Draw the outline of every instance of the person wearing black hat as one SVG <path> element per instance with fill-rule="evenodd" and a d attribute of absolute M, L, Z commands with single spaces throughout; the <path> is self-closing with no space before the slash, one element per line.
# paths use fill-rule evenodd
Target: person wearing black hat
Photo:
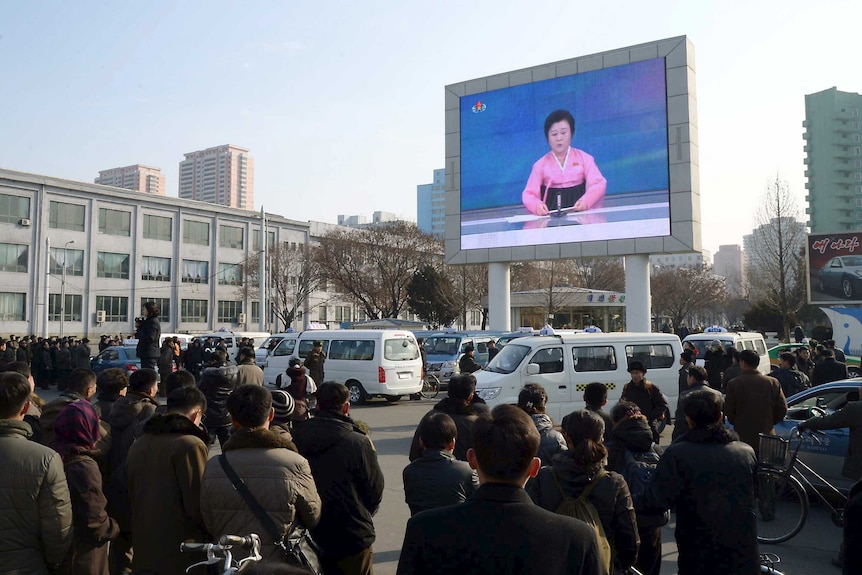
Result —
<path fill-rule="evenodd" d="M 320 339 L 313 342 L 313 349 L 307 355 L 304 361 L 304 365 L 312 379 L 319 384 L 324 382 L 324 366 L 327 356 L 325 351 L 323 351 L 323 343 Z"/>
<path fill-rule="evenodd" d="M 635 360 L 629 363 L 628 370 L 632 380 L 624 386 L 620 401 L 629 401 L 636 404 L 648 420 L 653 431 L 654 441 L 659 442 L 658 422 L 665 418 L 668 407 L 666 399 L 658 387 L 645 378 L 647 370 L 643 362 Z"/>
<path fill-rule="evenodd" d="M 482 369 L 482 368 L 475 359 L 475 347 L 471 344 L 467 344 L 464 349 L 464 352 L 459 361 L 459 368 L 461 373 L 469 374 Z"/>
<path fill-rule="evenodd" d="M 681 367 L 679 370 L 678 390 L 679 394 L 688 389 L 688 382 L 689 368 L 695 365 L 694 359 L 696 354 L 690 349 L 685 349 L 680 355 L 679 363 Z"/>

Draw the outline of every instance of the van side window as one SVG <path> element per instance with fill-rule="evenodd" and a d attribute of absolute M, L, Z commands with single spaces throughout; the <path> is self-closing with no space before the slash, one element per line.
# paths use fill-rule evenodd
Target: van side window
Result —
<path fill-rule="evenodd" d="M 539 373 L 559 373 L 563 372 L 563 353 L 562 348 L 550 348 L 537 351 L 530 360 L 529 363 L 538 364 L 540 368 Z"/>
<path fill-rule="evenodd" d="M 487 353 L 487 342 L 477 342 L 476 346 L 476 350 L 477 354 L 483 354 Z"/>
<path fill-rule="evenodd" d="M 301 358 L 305 359 L 310 351 L 312 351 L 313 347 L 313 342 L 316 340 L 303 340 L 299 342 L 299 347 L 297 355 Z M 328 357 L 329 341 L 327 340 L 320 340 L 323 344 L 322 348 L 324 352 L 327 352 Z"/>
<path fill-rule="evenodd" d="M 744 339 L 743 344 L 745 350 L 752 350 L 755 348 L 753 340 L 745 340 Z"/>
<path fill-rule="evenodd" d="M 573 347 L 573 359 L 576 372 L 613 371 L 617 370 L 617 364 L 613 347 L 609 346 L 593 346 L 589 347 Z"/>
<path fill-rule="evenodd" d="M 660 368 L 667 368 L 675 365 L 676 359 L 672 347 L 668 344 L 660 344 L 656 345 L 626 345 L 625 350 L 628 362 L 635 361 L 641 361 L 647 369 Z"/>
<path fill-rule="evenodd" d="M 739 350 L 740 352 L 744 350 L 743 344 L 741 340 L 739 340 L 735 342 L 735 346 L 738 352 Z"/>
<path fill-rule="evenodd" d="M 368 361 L 373 359 L 375 346 L 373 340 L 333 340 L 330 345 L 328 355 L 328 359 Z"/>
<path fill-rule="evenodd" d="M 273 356 L 285 356 L 292 355 L 295 348 L 296 343 L 297 339 L 283 339 L 272 352 Z"/>
<path fill-rule="evenodd" d="M 767 353 L 764 342 L 761 340 L 755 340 L 755 349 L 759 356 L 760 355 L 766 355 Z"/>

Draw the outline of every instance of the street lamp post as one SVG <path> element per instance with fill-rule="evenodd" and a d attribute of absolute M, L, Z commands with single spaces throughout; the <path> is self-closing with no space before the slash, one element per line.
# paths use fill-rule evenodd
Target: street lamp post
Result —
<path fill-rule="evenodd" d="M 75 243 L 74 239 L 66 242 L 63 249 L 63 263 L 61 273 L 61 281 L 60 322 L 59 335 L 62 340 L 64 333 L 65 303 L 66 263 L 67 265 L 67 250 L 68 246 Z"/>

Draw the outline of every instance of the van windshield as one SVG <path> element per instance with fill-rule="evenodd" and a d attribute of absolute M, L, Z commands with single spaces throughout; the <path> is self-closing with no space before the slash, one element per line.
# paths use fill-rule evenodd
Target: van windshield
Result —
<path fill-rule="evenodd" d="M 413 340 L 405 338 L 387 339 L 384 343 L 384 359 L 392 361 L 401 361 L 414 360 L 419 358 L 419 349 L 417 343 Z"/>
<path fill-rule="evenodd" d="M 508 374 L 515 371 L 530 351 L 529 347 L 512 342 L 504 347 L 484 369 L 491 372 Z"/>

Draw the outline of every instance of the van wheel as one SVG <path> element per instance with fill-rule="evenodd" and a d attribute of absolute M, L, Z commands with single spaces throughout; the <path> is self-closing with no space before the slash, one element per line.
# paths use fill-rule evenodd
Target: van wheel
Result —
<path fill-rule="evenodd" d="M 354 405 L 360 405 L 366 403 L 367 399 L 367 394 L 359 382 L 353 381 L 349 381 L 346 386 L 348 390 L 350 403 Z"/>
<path fill-rule="evenodd" d="M 403 397 L 399 395 L 386 395 L 385 398 L 387 402 L 394 403 L 400 401 Z"/>

